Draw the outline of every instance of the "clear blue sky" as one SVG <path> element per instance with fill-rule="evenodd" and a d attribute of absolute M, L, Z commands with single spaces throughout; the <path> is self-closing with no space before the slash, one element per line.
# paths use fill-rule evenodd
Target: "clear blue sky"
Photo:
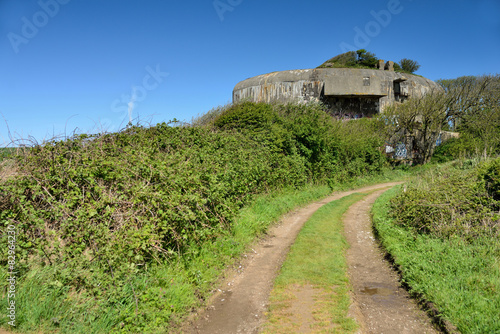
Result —
<path fill-rule="evenodd" d="M 256 75 L 281 70 L 311 68 L 344 51 L 342 47 L 365 48 L 383 59 L 397 61 L 405 57 L 417 60 L 422 66 L 417 73 L 433 80 L 500 72 L 500 0 L 360 0 L 356 1 L 314 0 L 309 1 L 219 0 L 170 1 L 164 0 L 0 0 L 0 117 L 0 146 L 9 143 L 7 123 L 14 138 L 34 137 L 40 142 L 55 135 L 70 135 L 76 128 L 78 132 L 95 132 L 102 128 L 115 132 L 128 122 L 130 109 L 133 118 L 156 123 L 175 119 L 190 121 L 192 117 L 231 101 L 233 87 L 240 81 Z"/>

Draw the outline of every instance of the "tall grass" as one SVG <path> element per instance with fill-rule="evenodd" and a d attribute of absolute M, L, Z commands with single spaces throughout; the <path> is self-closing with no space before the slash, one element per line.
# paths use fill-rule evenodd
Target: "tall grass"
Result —
<path fill-rule="evenodd" d="M 480 228 L 471 230 L 469 225 L 475 217 L 484 213 L 480 211 L 469 211 L 470 222 L 465 221 L 459 219 L 453 229 L 445 227 L 451 222 L 446 214 L 446 203 L 442 206 L 444 214 L 440 216 L 434 214 L 431 227 L 423 229 L 403 223 L 398 212 L 405 211 L 405 208 L 395 208 L 394 203 L 408 208 L 416 204 L 411 200 L 412 184 L 404 192 L 402 187 L 392 189 L 380 197 L 373 207 L 374 225 L 382 244 L 392 256 L 401 273 L 403 281 L 409 286 L 410 292 L 422 300 L 432 303 L 437 310 L 437 316 L 442 324 L 452 330 L 456 328 L 463 333 L 500 333 L 500 327 L 500 261 L 500 242 L 497 236 Z M 451 184 L 446 169 L 432 173 L 434 180 L 433 185 L 442 184 L 438 189 L 434 188 L 432 192 L 441 191 L 444 197 L 451 200 L 450 204 L 464 209 L 464 205 L 453 201 L 457 197 L 451 196 L 450 191 L 460 191 L 455 188 L 461 185 Z M 392 199 L 410 192 L 407 203 Z M 468 178 L 468 187 L 479 181 L 465 174 L 464 178 Z M 434 197 L 427 192 L 427 201 L 432 202 Z"/>

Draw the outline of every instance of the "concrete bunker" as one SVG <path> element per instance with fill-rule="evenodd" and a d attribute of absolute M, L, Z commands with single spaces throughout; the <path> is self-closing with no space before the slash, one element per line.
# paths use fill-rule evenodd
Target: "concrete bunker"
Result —
<path fill-rule="evenodd" d="M 247 100 L 267 103 L 280 102 L 298 102 L 319 101 L 323 102 L 333 117 L 354 119 L 372 116 L 380 112 L 389 104 L 393 102 L 403 102 L 411 96 L 421 97 L 432 90 L 441 88 L 434 81 L 418 76 L 394 72 L 394 62 L 379 61 L 376 69 L 334 68 L 323 68 L 275 72 L 258 76 L 244 80 L 236 85 L 233 91 L 233 103 Z"/>

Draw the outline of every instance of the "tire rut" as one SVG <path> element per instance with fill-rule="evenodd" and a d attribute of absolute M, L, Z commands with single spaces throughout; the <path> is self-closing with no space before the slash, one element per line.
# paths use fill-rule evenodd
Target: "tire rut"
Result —
<path fill-rule="evenodd" d="M 265 320 L 265 313 L 267 309 L 269 296 L 275 278 L 290 248 L 304 223 L 308 220 L 317 209 L 330 202 L 357 192 L 366 192 L 391 187 L 401 183 L 393 182 L 366 187 L 350 191 L 340 192 L 284 216 L 281 223 L 269 229 L 267 238 L 260 240 L 258 244 L 254 246 L 251 253 L 245 255 L 240 267 L 229 275 L 222 285 L 211 299 L 207 308 L 199 313 L 198 318 L 182 330 L 183 333 L 212 334 L 258 333 L 260 327 Z"/>
<path fill-rule="evenodd" d="M 370 213 L 371 208 L 375 201 L 385 190 L 381 190 L 368 196 L 350 207 L 344 216 L 344 229 L 347 240 L 350 246 L 346 255 L 349 279 L 353 290 L 351 295 L 353 302 L 349 312 L 350 316 L 354 317 L 360 326 L 360 333 L 408 334 L 439 333 L 431 324 L 431 319 L 418 306 L 399 282 L 399 276 L 385 259 L 383 253 L 373 235 L 372 224 Z"/>

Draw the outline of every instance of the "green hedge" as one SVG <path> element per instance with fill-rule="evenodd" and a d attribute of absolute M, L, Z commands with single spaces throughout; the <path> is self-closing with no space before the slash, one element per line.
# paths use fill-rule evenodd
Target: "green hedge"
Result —
<path fill-rule="evenodd" d="M 392 202 L 392 216 L 400 225 L 412 228 L 421 233 L 430 234 L 440 237 L 460 236 L 466 239 L 471 239 L 481 236 L 498 236 L 500 232 L 499 222 L 500 218 L 499 212 L 500 206 L 498 199 L 499 190 L 500 158 L 477 165 L 472 161 L 450 165 L 432 170 L 410 183 L 407 190 L 399 194 Z"/>
<path fill-rule="evenodd" d="M 320 105 L 274 105 L 243 103 L 225 109 L 205 125 L 196 127 L 174 127 L 164 123 L 152 127 L 132 126 L 118 133 L 76 136 L 68 140 L 51 142 L 25 150 L 15 158 L 19 175 L 0 184 L 0 228 L 15 225 L 18 234 L 16 260 L 19 282 L 26 280 L 30 273 L 41 268 L 50 268 L 50 284 L 62 294 L 85 295 L 96 299 L 95 307 L 123 302 L 123 296 L 131 296 L 130 279 L 157 265 L 161 265 L 179 257 L 189 258 L 188 254 L 206 243 L 214 243 L 221 235 L 232 233 L 235 216 L 255 195 L 283 188 L 299 188 L 310 182 L 334 185 L 363 175 L 378 173 L 386 162 L 378 147 L 383 143 L 369 121 L 345 123 L 334 120 L 325 113 Z M 7 265 L 7 247 L 1 251 L 0 265 Z M 3 289 L 7 283 L 2 281 L 0 285 Z"/>

